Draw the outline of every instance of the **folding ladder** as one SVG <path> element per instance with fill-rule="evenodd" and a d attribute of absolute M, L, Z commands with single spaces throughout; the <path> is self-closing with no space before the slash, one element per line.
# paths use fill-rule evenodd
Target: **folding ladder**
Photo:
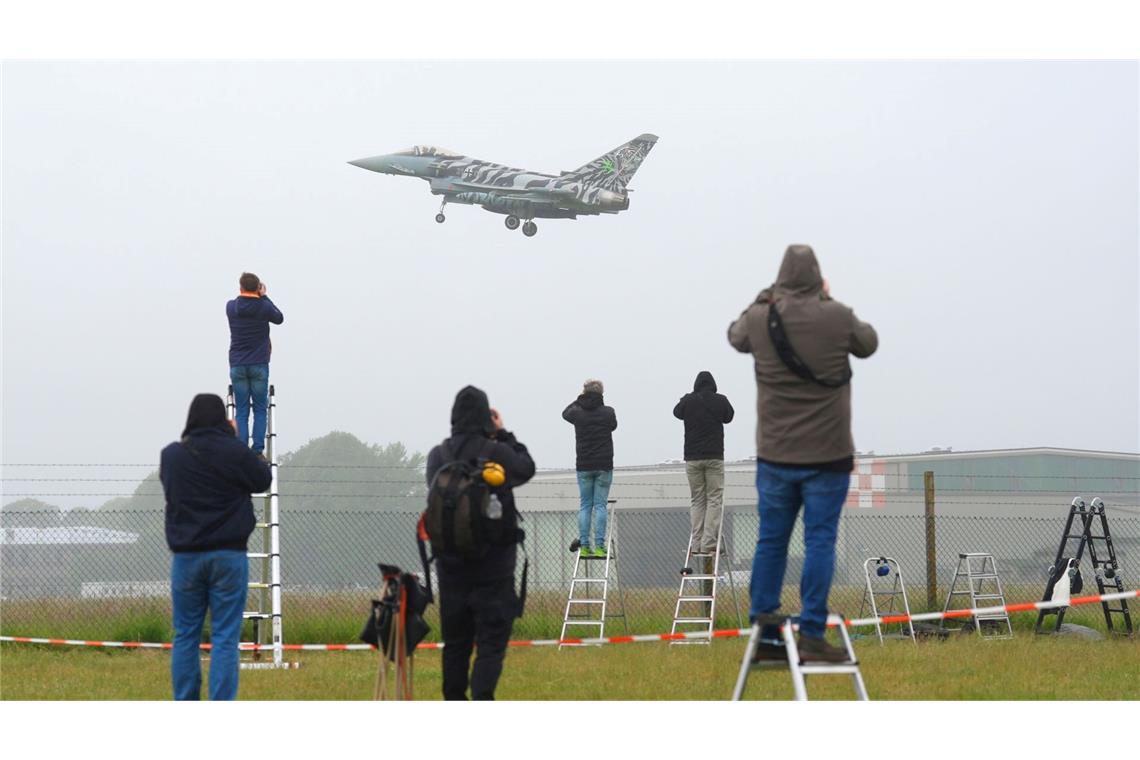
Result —
<path fill-rule="evenodd" d="M 894 624 L 899 626 L 899 631 L 895 633 L 887 633 L 887 638 L 909 638 L 916 643 L 913 623 L 909 620 L 910 612 L 904 581 L 897 560 L 884 556 L 867 558 L 863 564 L 866 584 L 860 610 L 859 617 L 863 617 L 864 610 L 869 603 L 871 614 L 877 619 L 884 616 L 904 614 L 908 619 L 904 622 Z M 875 583 L 872 574 L 877 578 L 893 577 L 889 590 L 883 590 L 874 586 L 883 586 L 882 582 Z M 885 642 L 881 624 L 876 620 L 875 627 L 880 643 Z M 901 609 L 895 610 L 896 600 L 901 597 Z M 885 608 L 880 606 L 880 600 L 887 602 Z"/>
<path fill-rule="evenodd" d="M 1049 569 L 1049 579 L 1068 557 L 1075 558 L 1077 568 L 1087 547 L 1099 594 L 1125 591 L 1119 571 L 1119 565 L 1110 534 L 1104 503 L 1099 497 L 1093 499 L 1088 508 L 1082 497 L 1078 496 L 1072 502 L 1054 564 Z M 1120 607 L 1111 607 L 1108 602 L 1101 602 L 1108 632 L 1131 635 L 1133 631 L 1131 616 L 1126 600 L 1120 600 Z M 1042 630 L 1044 620 L 1049 615 L 1057 615 L 1053 633 L 1060 630 L 1067 607 L 1039 610 L 1035 628 L 1036 633 L 1049 632 Z M 1118 630 L 1114 625 L 1112 614 L 1119 614 L 1125 630 Z M 1048 586 L 1042 600 L 1046 602 L 1051 594 Z M 1074 530 L 1074 518 L 1080 518 L 1080 527 Z M 1072 551 L 1071 541 L 1077 541 L 1076 552 Z M 1100 529 L 1099 535 L 1094 529 L 1099 523 Z M 1097 541 L 1103 542 L 1101 549 L 1097 548 Z"/>
<path fill-rule="evenodd" d="M 600 638 L 604 636 L 605 622 L 610 619 L 621 618 L 627 635 L 629 631 L 625 611 L 624 589 L 619 580 L 616 552 L 616 506 L 616 499 L 608 499 L 607 504 L 607 532 L 605 557 L 583 557 L 580 551 L 572 545 L 575 557 L 560 639 L 567 639 L 570 628 L 586 628 L 582 635 L 575 638 Z M 621 612 L 614 614 L 607 609 L 608 595 L 611 580 L 618 589 Z M 559 644 L 560 649 L 564 646 L 582 646 L 579 644 Z"/>
<path fill-rule="evenodd" d="M 955 596 L 969 596 L 971 608 L 1006 606 L 1004 596 L 993 556 L 988 553 L 960 553 L 958 565 L 943 609 L 944 613 L 961 607 L 951 606 Z M 977 631 L 983 639 L 999 639 L 1012 638 L 1013 634 L 1008 614 L 1004 611 L 972 616 Z M 968 587 L 964 589 L 959 588 L 959 580 L 964 578 Z M 945 630 L 945 618 L 941 626 Z"/>
<path fill-rule="evenodd" d="M 777 615 L 759 615 L 753 624 L 732 698 L 735 702 L 741 700 L 750 671 L 755 668 L 786 668 L 790 669 L 796 701 L 807 701 L 806 675 L 851 675 L 856 699 L 864 701 L 869 700 L 848 633 L 845 619 L 841 615 L 828 615 L 827 626 L 838 628 L 847 657 L 846 662 L 836 663 L 812 661 L 804 662 L 800 656 L 795 635 L 798 625 L 794 617 L 781 617 Z M 761 642 L 760 630 L 763 625 L 778 625 L 787 655 L 786 662 L 776 661 L 753 664 L 751 660 Z"/>
<path fill-rule="evenodd" d="M 268 393 L 266 452 L 270 466 L 272 478 L 268 492 L 251 495 L 253 499 L 262 501 L 262 508 L 255 524 L 255 534 L 260 537 L 260 551 L 249 551 L 247 555 L 251 561 L 248 602 L 253 606 L 243 613 L 243 618 L 252 622 L 254 643 L 270 647 L 273 653 L 272 662 L 262 661 L 262 650 L 254 650 L 252 658 L 241 662 L 241 669 L 267 669 L 296 667 L 297 663 L 283 662 L 283 656 L 278 475 L 275 416 L 275 387 L 270 385 Z M 227 399 L 228 419 L 235 419 L 234 387 L 230 384 Z"/>
<path fill-rule="evenodd" d="M 722 518 L 718 531 L 715 552 L 711 555 L 693 552 L 693 538 L 690 532 L 684 567 L 680 570 L 681 576 L 671 633 L 705 631 L 710 635 L 707 639 L 676 639 L 670 644 L 710 644 L 715 624 L 717 590 L 720 580 L 720 560 L 723 554 L 723 532 L 724 520 L 722 511 Z M 728 575 L 733 604 L 737 614 L 738 627 L 744 627 L 736 593 L 735 582 L 730 568 Z M 694 559 L 699 565 L 694 572 Z"/>

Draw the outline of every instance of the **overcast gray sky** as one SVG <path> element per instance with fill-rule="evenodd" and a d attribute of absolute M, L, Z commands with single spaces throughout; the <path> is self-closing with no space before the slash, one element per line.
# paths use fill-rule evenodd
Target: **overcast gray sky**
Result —
<path fill-rule="evenodd" d="M 1052 446 L 1138 451 L 1140 320 L 1138 309 L 1138 68 L 1126 63 L 541 63 L 67 63 L 3 64 L 3 462 L 150 462 L 180 432 L 193 393 L 226 390 L 228 332 L 223 310 L 243 269 L 261 274 L 287 321 L 273 330 L 272 380 L 278 388 L 280 442 L 285 451 L 334 429 L 424 452 L 446 434 L 453 394 L 467 382 L 483 387 L 542 468 L 573 465 L 573 433 L 559 415 L 587 377 L 602 378 L 617 414 L 616 465 L 634 465 L 681 457 L 682 427 L 670 410 L 701 368 L 711 370 L 739 413 L 725 433 L 728 458 L 752 456 L 755 396 L 750 359 L 727 346 L 725 327 L 774 276 L 787 243 L 813 244 L 834 295 L 879 329 L 881 350 L 853 368 L 856 447 L 891 454 L 948 445 L 957 449 Z M 345 162 L 426 142 L 517 167 L 554 172 L 574 168 L 645 131 L 661 138 L 633 181 L 632 207 L 616 217 L 542 221 L 530 240 L 478 207 L 451 206 L 444 226 L 433 223 L 438 204 L 421 181 L 366 172 Z"/>

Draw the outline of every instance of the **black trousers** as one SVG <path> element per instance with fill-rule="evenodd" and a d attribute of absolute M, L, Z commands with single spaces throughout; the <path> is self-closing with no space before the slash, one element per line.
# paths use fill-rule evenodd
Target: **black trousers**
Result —
<path fill-rule="evenodd" d="M 518 606 L 513 577 L 487 582 L 473 582 L 465 578 L 450 577 L 441 573 L 439 586 L 441 626 L 444 645 L 442 660 L 442 687 L 444 700 L 466 700 L 469 682 L 472 698 L 476 700 L 493 700 L 496 686 L 500 676 L 513 622 Z M 473 646 L 476 654 L 469 680 L 468 673 Z"/>

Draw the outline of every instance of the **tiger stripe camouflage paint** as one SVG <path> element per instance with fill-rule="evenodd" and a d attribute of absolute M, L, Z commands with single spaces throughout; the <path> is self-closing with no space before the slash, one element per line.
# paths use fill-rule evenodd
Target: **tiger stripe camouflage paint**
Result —
<path fill-rule="evenodd" d="M 654 134 L 643 134 L 575 170 L 556 175 L 524 170 L 469 157 L 431 146 L 417 146 L 409 150 L 348 162 L 359 167 L 383 173 L 417 177 L 428 181 L 433 194 L 443 196 L 443 204 L 456 203 L 481 206 L 488 211 L 510 215 L 517 227 L 518 219 L 531 220 L 535 218 L 575 218 L 580 215 L 614 214 L 629 208 L 628 184 L 658 139 Z M 436 221 L 443 221 L 442 206 Z"/>

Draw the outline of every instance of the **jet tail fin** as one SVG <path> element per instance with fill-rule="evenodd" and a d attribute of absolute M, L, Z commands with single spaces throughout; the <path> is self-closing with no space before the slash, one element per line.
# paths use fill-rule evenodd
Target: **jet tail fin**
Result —
<path fill-rule="evenodd" d="M 561 178 L 575 180 L 593 186 L 624 193 L 627 185 L 659 138 L 655 135 L 646 133 L 633 139 L 599 157 L 579 168 L 564 174 Z"/>

